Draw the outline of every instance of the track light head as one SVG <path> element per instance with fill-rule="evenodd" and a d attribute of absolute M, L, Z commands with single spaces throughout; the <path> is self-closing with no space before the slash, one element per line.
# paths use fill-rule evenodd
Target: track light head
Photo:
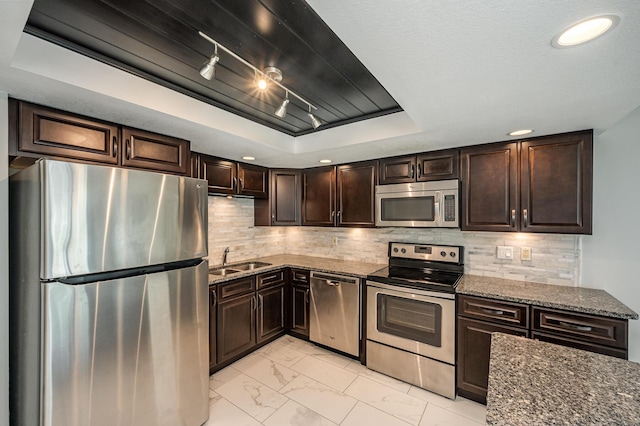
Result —
<path fill-rule="evenodd" d="M 209 60 L 204 63 L 199 72 L 201 76 L 207 80 L 213 80 L 215 73 L 215 65 L 220 59 L 216 52 Z"/>
<path fill-rule="evenodd" d="M 283 119 L 286 115 L 286 109 L 289 102 L 290 102 L 288 98 L 288 92 L 287 90 L 286 95 L 286 96 L 281 105 L 276 109 L 274 114 L 278 117 Z"/>
<path fill-rule="evenodd" d="M 308 116 L 311 122 L 313 129 L 317 129 L 318 127 L 322 125 L 322 122 L 312 114 L 311 109 L 312 108 L 311 104 L 308 104 L 308 108 L 309 108 L 308 112 Z"/>

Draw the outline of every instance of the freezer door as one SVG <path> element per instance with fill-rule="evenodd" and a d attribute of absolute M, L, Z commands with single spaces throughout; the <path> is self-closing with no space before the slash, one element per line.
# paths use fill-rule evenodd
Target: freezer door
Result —
<path fill-rule="evenodd" d="M 154 265 L 207 256 L 207 184 L 202 180 L 142 171 L 48 160 L 44 160 L 33 167 L 40 167 L 42 203 L 41 224 L 41 279 L 51 279 Z"/>
<path fill-rule="evenodd" d="M 42 422 L 46 426 L 176 425 L 195 426 L 206 422 L 208 415 L 208 315 L 207 261 L 199 265 L 184 269 L 82 285 L 67 285 L 55 282 L 44 284 L 43 289 Z"/>

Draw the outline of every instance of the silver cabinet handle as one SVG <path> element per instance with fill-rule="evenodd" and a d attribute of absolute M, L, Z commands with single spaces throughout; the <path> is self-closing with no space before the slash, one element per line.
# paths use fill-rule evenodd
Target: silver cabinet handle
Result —
<path fill-rule="evenodd" d="M 212 308 L 216 306 L 217 302 L 217 295 L 216 291 L 214 291 L 210 294 L 212 294 L 212 299 L 211 306 Z"/>
<path fill-rule="evenodd" d="M 128 161 L 131 157 L 131 144 L 129 139 L 127 139 L 126 142 L 126 158 Z"/>
<path fill-rule="evenodd" d="M 487 313 L 498 315 L 503 315 L 504 313 L 504 311 L 495 309 L 485 308 L 481 308 L 481 310 Z"/>
<path fill-rule="evenodd" d="M 237 178 L 235 177 L 233 177 L 232 182 L 232 189 L 235 190 L 237 186 Z"/>
<path fill-rule="evenodd" d="M 307 290 L 305 290 L 305 301 L 308 305 L 310 302 L 309 297 L 310 291 L 308 288 Z"/>
<path fill-rule="evenodd" d="M 516 214 L 516 210 L 514 209 L 512 209 L 511 214 L 511 226 L 514 227 L 515 227 Z"/>
<path fill-rule="evenodd" d="M 559 321 L 559 324 L 564 327 L 575 330 L 589 332 L 593 330 L 594 329 L 590 326 L 585 326 L 566 322 L 562 321 Z"/>
<path fill-rule="evenodd" d="M 418 164 L 417 171 L 418 169 L 417 178 L 420 179 L 422 174 L 422 169 L 421 164 Z"/>
<path fill-rule="evenodd" d="M 528 213 L 527 209 L 523 209 L 523 214 L 524 226 L 525 228 L 528 227 Z"/>
<path fill-rule="evenodd" d="M 244 188 L 244 183 L 242 178 L 239 178 L 240 188 L 242 191 Z"/>
<path fill-rule="evenodd" d="M 415 165 L 411 165 L 411 178 L 413 179 L 415 176 Z"/>
<path fill-rule="evenodd" d="M 118 147 L 117 141 L 117 137 L 115 136 L 113 136 L 112 141 L 112 145 L 113 157 L 117 157 Z"/>

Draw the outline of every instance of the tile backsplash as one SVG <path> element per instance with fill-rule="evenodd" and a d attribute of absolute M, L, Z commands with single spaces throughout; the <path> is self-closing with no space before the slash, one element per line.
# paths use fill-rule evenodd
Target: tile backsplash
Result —
<path fill-rule="evenodd" d="M 253 222 L 253 200 L 245 198 L 230 198 L 209 196 L 209 258 L 211 266 L 221 264 L 224 249 L 229 246 L 228 262 L 236 262 L 258 257 L 279 254 L 295 254 L 334 258 L 380 264 L 387 264 L 388 242 L 393 241 L 456 245 L 464 246 L 465 272 L 469 274 L 572 286 L 580 286 L 581 236 L 573 235 L 479 232 L 464 232 L 459 230 L 412 228 L 378 228 L 272 227 L 254 227 Z M 512 246 L 514 250 L 514 260 L 499 260 L 496 256 L 497 246 Z M 533 258 L 529 261 L 520 261 L 520 247 L 531 247 Z"/>

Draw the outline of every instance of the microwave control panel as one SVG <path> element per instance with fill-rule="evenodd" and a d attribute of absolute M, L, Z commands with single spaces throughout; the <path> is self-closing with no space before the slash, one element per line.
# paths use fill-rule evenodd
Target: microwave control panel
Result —
<path fill-rule="evenodd" d="M 455 195 L 452 194 L 448 195 L 444 195 L 444 222 L 452 222 L 456 220 L 456 204 Z"/>

